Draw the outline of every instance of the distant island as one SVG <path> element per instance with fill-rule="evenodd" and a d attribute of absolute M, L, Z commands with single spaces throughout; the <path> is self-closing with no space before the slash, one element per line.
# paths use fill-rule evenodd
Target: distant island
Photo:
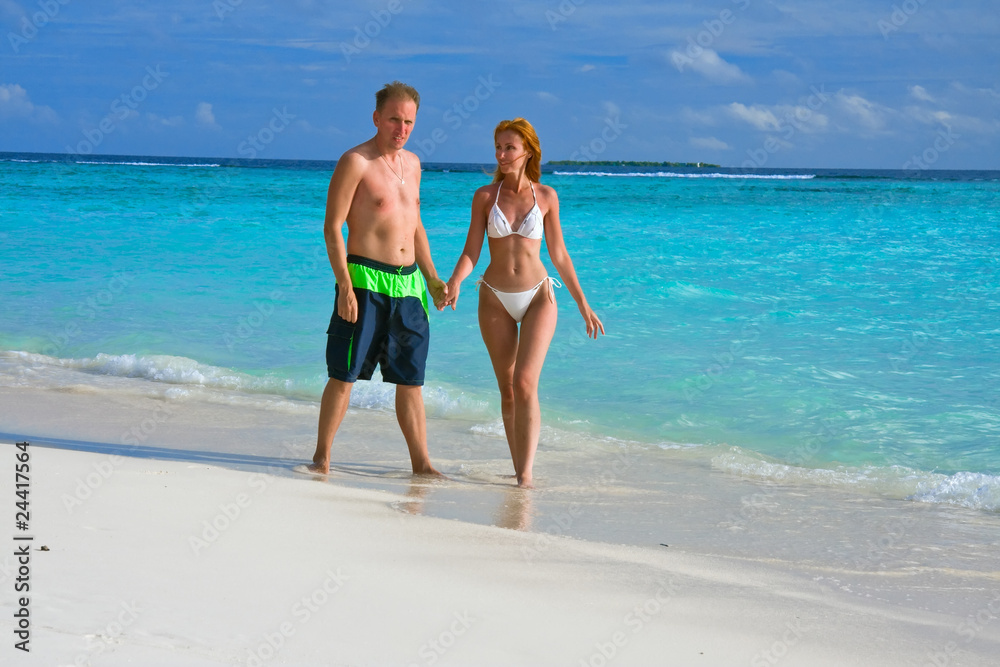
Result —
<path fill-rule="evenodd" d="M 687 162 L 665 162 L 643 161 L 586 161 L 564 160 L 547 161 L 546 165 L 561 166 L 621 166 L 644 167 L 676 167 L 699 168 L 705 167 L 710 168 L 720 168 L 720 165 L 700 162 L 695 163 Z"/>

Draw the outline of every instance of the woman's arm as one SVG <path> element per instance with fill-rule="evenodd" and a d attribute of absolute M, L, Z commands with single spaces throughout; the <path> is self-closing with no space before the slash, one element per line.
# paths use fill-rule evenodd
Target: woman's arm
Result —
<path fill-rule="evenodd" d="M 578 280 L 573 263 L 565 246 L 559 216 L 559 207 L 558 196 L 553 188 L 546 186 L 539 186 L 546 206 L 546 211 L 544 217 L 544 228 L 546 243 L 549 255 L 563 282 L 578 305 L 579 310 L 585 321 L 587 336 L 597 339 L 598 333 L 605 334 L 603 325 L 588 303 Z"/>
<path fill-rule="evenodd" d="M 456 306 L 460 290 L 461 283 L 473 270 L 480 256 L 486 231 L 486 207 L 490 199 L 487 186 L 477 190 L 473 197 L 470 227 L 464 248 L 457 262 L 452 275 L 447 284 L 447 290 L 448 298 L 441 306 L 451 305 L 453 311 Z"/>

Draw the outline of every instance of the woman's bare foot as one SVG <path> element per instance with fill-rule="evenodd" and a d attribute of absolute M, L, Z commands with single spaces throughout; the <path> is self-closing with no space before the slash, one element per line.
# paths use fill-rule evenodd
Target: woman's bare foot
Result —
<path fill-rule="evenodd" d="M 312 464 L 307 465 L 307 469 L 312 472 L 325 475 L 329 473 L 329 461 L 327 460 L 317 459 L 315 456 Z"/>

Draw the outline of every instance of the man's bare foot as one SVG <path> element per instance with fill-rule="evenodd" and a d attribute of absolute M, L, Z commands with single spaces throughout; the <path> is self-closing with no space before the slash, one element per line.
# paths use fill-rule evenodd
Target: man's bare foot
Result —
<path fill-rule="evenodd" d="M 437 470 L 428 462 L 420 466 L 413 466 L 412 471 L 414 476 L 421 476 L 441 478 L 445 478 L 445 476 Z"/>

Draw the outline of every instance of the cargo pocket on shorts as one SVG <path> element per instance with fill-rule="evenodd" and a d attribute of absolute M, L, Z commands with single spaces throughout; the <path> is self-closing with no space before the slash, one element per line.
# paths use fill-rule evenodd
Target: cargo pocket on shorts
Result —
<path fill-rule="evenodd" d="M 327 363 L 333 368 L 339 368 L 345 371 L 350 372 L 355 354 L 353 347 L 353 339 L 357 324 L 344 321 L 335 314 L 330 323 L 327 333 L 331 338 L 328 345 L 329 349 Z"/>

